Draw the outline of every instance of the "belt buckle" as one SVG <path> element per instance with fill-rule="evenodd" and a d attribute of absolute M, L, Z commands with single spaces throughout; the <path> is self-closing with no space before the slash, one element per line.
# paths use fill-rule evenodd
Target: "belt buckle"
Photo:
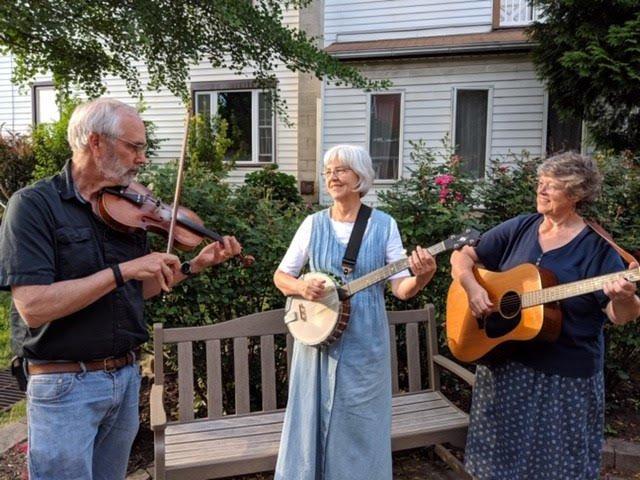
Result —
<path fill-rule="evenodd" d="M 111 357 L 103 359 L 103 370 L 107 373 L 113 373 L 117 371 L 117 367 L 115 365 L 111 368 L 108 368 L 107 363 L 110 360 L 114 360 L 114 357 Z"/>

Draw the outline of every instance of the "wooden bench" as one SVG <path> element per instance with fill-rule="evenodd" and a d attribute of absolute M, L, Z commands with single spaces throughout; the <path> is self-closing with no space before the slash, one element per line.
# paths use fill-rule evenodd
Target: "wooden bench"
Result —
<path fill-rule="evenodd" d="M 154 324 L 155 377 L 151 392 L 151 427 L 154 433 L 155 479 L 208 479 L 273 470 L 275 466 L 284 414 L 276 405 L 276 361 L 274 336 L 286 334 L 282 310 L 273 310 L 244 317 L 209 326 L 165 329 L 161 324 Z M 392 418 L 392 447 L 394 451 L 449 442 L 455 445 L 463 445 L 468 424 L 468 415 L 452 404 L 440 391 L 440 374 L 443 367 L 473 385 L 473 374 L 438 353 L 436 330 L 432 304 L 425 309 L 399 312 L 389 312 L 393 387 Z M 178 361 L 178 421 L 167 421 L 163 399 L 164 393 L 163 346 L 177 343 Z M 193 342 L 205 342 L 206 356 L 207 418 L 194 419 Z M 223 415 L 222 387 L 221 344 L 226 339 L 233 339 L 233 374 L 235 385 L 235 414 Z M 248 356 L 251 337 L 259 337 L 260 377 L 262 381 L 261 411 L 250 411 L 250 372 Z M 406 360 L 408 379 L 403 378 L 407 391 L 401 392 L 399 383 L 396 330 L 405 330 L 406 356 L 399 359 Z M 286 335 L 287 370 L 290 364 L 293 340 Z M 420 335 L 419 324 L 425 324 L 426 335 Z M 421 363 L 425 363 L 426 371 L 421 370 Z"/>

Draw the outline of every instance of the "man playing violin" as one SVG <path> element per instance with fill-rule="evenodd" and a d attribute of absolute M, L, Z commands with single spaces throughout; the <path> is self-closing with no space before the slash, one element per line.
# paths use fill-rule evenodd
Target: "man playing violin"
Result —
<path fill-rule="evenodd" d="M 14 351 L 26 359 L 29 436 L 29 470 L 31 479 L 112 479 L 125 477 L 130 448 L 138 429 L 139 368 L 136 362 L 138 347 L 149 338 L 143 315 L 143 301 L 170 288 L 187 277 L 240 253 L 241 247 L 232 236 L 206 246 L 190 263 L 181 265 L 176 255 L 149 251 L 145 232 L 125 234 L 110 228 L 95 215 L 99 193 L 104 187 L 127 185 L 146 162 L 146 144 L 144 123 L 135 109 L 119 101 L 104 98 L 86 103 L 76 108 L 69 122 L 67 137 L 74 155 L 59 174 L 18 191 L 10 200 L 0 228 L 0 288 L 12 290 L 11 320 Z"/>

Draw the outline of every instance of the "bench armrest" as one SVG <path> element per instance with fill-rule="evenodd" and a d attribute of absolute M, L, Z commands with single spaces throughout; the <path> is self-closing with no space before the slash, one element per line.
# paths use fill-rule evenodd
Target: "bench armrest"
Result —
<path fill-rule="evenodd" d="M 475 382 L 475 375 L 471 372 L 465 368 L 451 360 L 441 355 L 437 354 L 433 356 L 433 362 L 457 375 L 459 377 L 473 387 Z"/>
<path fill-rule="evenodd" d="M 164 431 L 167 421 L 163 401 L 164 386 L 162 384 L 158 385 L 154 384 L 151 388 L 150 397 L 150 426 L 153 431 Z"/>

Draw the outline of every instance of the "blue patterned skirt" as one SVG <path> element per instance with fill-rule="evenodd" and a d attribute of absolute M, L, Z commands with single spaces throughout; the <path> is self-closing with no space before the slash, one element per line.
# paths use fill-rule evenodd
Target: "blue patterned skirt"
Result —
<path fill-rule="evenodd" d="M 478 366 L 477 370 L 465 456 L 465 468 L 479 480 L 557 480 L 590 480 L 599 478 L 604 420 L 604 384 L 602 371 L 589 378 L 574 378 L 542 373 L 515 362 L 508 362 L 495 367 Z"/>

